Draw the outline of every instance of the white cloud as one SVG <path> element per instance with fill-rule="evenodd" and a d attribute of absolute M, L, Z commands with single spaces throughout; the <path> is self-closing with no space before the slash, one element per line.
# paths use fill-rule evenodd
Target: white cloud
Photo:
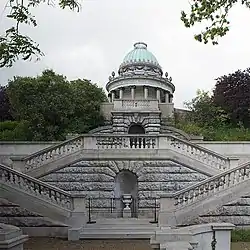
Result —
<path fill-rule="evenodd" d="M 225 38 L 221 39 L 219 46 L 204 45 L 197 42 L 193 39 L 194 32 L 199 30 L 200 26 L 193 29 L 186 29 L 180 20 L 180 13 L 182 9 L 189 10 L 188 0 L 157 0 L 94 0 L 90 1 L 84 0 L 82 6 L 82 10 L 78 13 L 51 7 L 41 6 L 35 10 L 38 22 L 38 27 L 34 29 L 30 28 L 23 29 L 39 43 L 46 56 L 36 63 L 30 62 L 19 62 L 9 69 L 0 69 L 0 84 L 6 84 L 8 79 L 16 75 L 36 75 L 46 68 L 53 68 L 56 72 L 66 75 L 69 79 L 80 78 L 86 78 L 96 82 L 101 86 L 105 86 L 110 73 L 117 70 L 123 58 L 132 47 L 134 42 L 145 41 L 148 45 L 148 49 L 155 54 L 164 71 L 168 71 L 173 78 L 176 89 L 174 100 L 177 107 L 182 107 L 183 101 L 191 99 L 198 88 L 208 90 L 212 89 L 215 83 L 214 78 L 232 72 L 239 68 L 243 69 L 249 67 L 249 56 L 250 30 L 246 28 L 250 20 L 249 10 L 239 7 L 234 7 L 230 17 L 232 25 L 230 32 Z M 0 22 L 0 32 L 9 24 L 3 18 Z M 4 4 L 1 0 L 0 12 Z"/>

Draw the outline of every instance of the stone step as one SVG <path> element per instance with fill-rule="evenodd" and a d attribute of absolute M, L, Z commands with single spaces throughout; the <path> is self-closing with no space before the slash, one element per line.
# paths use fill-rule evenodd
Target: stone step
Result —
<path fill-rule="evenodd" d="M 131 231 L 135 232 L 142 231 L 154 231 L 158 228 L 156 227 L 143 227 L 145 226 L 135 227 L 132 226 L 128 227 L 117 226 L 105 227 L 101 226 L 98 226 L 94 227 L 85 227 L 83 228 L 83 232 L 87 232 L 104 231 L 111 231 L 109 230 L 123 232 L 127 231 L 131 232 Z"/>
<path fill-rule="evenodd" d="M 128 225 L 135 225 L 133 226 L 139 225 L 143 225 L 147 226 L 148 225 L 153 227 L 157 224 L 153 223 L 149 223 L 154 220 L 152 219 L 147 219 L 129 218 L 130 219 L 124 218 L 116 218 L 112 219 L 97 219 L 95 224 L 88 224 L 88 226 L 92 225 L 93 226 L 97 224 L 100 225 L 123 225 L 121 226 Z"/>
<path fill-rule="evenodd" d="M 83 229 L 80 235 L 81 240 L 82 239 L 119 239 L 123 238 L 128 239 L 150 239 L 154 234 L 159 225 L 150 223 L 150 219 L 126 218 L 118 218 L 116 219 L 100 219 L 94 224 L 87 224 Z"/>
<path fill-rule="evenodd" d="M 94 232 L 89 232 L 87 231 L 81 232 L 80 237 L 80 239 L 150 239 L 154 233 L 154 230 L 150 231 L 142 231 L 144 230 L 138 231 L 133 231 L 129 230 L 125 231 L 119 231 L 110 229 L 109 231 L 105 230 L 97 230 Z"/>

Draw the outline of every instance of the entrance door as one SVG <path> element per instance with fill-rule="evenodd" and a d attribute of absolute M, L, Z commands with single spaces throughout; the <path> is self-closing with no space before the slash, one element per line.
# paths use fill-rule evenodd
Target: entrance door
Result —
<path fill-rule="evenodd" d="M 117 175 L 115 179 L 115 189 L 116 207 L 118 211 L 118 216 L 122 218 L 122 213 L 124 206 L 122 199 L 123 194 L 131 194 L 133 200 L 131 206 L 132 217 L 137 217 L 138 203 L 138 183 L 137 176 L 133 173 L 127 170 L 124 170 L 117 174 Z"/>

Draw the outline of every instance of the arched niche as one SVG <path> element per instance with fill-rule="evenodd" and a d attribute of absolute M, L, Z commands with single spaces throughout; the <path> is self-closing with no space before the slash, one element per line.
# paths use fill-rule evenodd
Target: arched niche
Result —
<path fill-rule="evenodd" d="M 128 134 L 145 134 L 145 130 L 143 126 L 140 124 L 131 124 L 131 125 L 128 130 Z"/>
<path fill-rule="evenodd" d="M 116 207 L 118 212 L 118 216 L 121 217 L 124 206 L 122 199 L 123 194 L 131 194 L 133 199 L 131 206 L 132 217 L 137 217 L 138 205 L 138 179 L 136 175 L 130 171 L 126 170 L 121 170 L 117 175 L 115 179 L 115 191 L 114 189 L 116 203 Z"/>

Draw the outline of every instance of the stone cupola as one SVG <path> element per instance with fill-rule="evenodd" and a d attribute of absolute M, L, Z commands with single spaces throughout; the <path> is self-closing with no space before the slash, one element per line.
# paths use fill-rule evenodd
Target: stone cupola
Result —
<path fill-rule="evenodd" d="M 119 68 L 117 77 L 114 72 L 113 72 L 109 79 L 109 81 L 106 86 L 108 92 L 109 98 L 111 102 L 115 99 L 128 99 L 143 100 L 147 99 L 152 100 L 154 99 L 159 101 L 159 103 L 171 103 L 173 95 L 175 88 L 172 82 L 172 78 L 166 73 L 164 77 L 162 69 L 156 58 L 147 48 L 147 44 L 142 42 L 134 43 L 134 49 L 127 54 L 124 59 Z"/>
<path fill-rule="evenodd" d="M 175 88 L 172 82 L 172 78 L 168 76 L 168 73 L 163 74 L 163 71 L 155 56 L 147 49 L 147 44 L 142 42 L 138 42 L 134 44 L 134 48 L 125 56 L 119 67 L 117 76 L 113 71 L 106 86 L 106 89 L 108 93 L 109 103 L 104 103 L 102 106 L 102 112 L 107 121 L 112 124 L 112 133 L 137 133 L 156 134 L 161 132 L 161 124 L 173 117 L 174 106 L 172 101 Z"/>

